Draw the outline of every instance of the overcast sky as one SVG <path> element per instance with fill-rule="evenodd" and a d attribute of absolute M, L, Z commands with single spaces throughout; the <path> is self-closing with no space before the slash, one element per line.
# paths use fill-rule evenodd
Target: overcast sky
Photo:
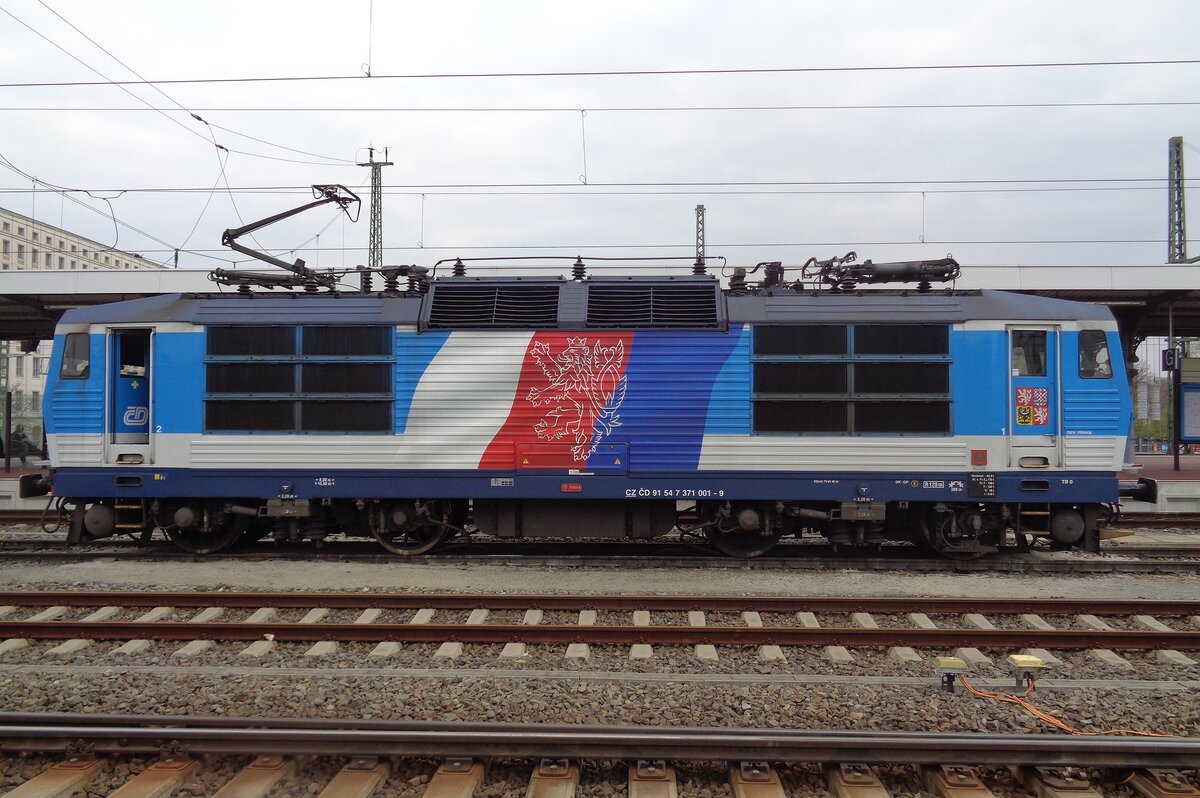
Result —
<path fill-rule="evenodd" d="M 342 183 L 364 196 L 362 218 L 354 225 L 325 206 L 258 233 L 262 246 L 290 250 L 319 268 L 365 264 L 368 233 L 366 146 L 388 147 L 383 216 L 385 263 L 424 263 L 460 255 L 692 255 L 696 204 L 706 205 L 708 252 L 740 265 L 775 259 L 792 265 L 853 250 L 877 261 L 953 256 L 971 264 L 1136 264 L 1165 262 L 1167 138 L 1183 135 L 1192 176 L 1200 164 L 1199 64 L 609 76 L 394 78 L 441 73 L 828 68 L 1197 59 L 1200 2 L 1050 2 L 604 2 L 300 2 L 0 0 L 0 84 L 119 80 L 159 80 L 343 76 L 346 80 L 190 83 L 135 85 L 0 87 L 0 155 L 39 184 L 0 165 L 0 205 L 167 263 L 179 247 L 181 267 L 208 268 L 244 258 L 220 247 L 221 231 L 306 202 L 310 183 Z M 92 213 L 49 187 L 87 189 L 110 200 L 117 218 L 161 241 L 112 224 L 105 201 L 73 193 Z M 1006 107 L 880 108 L 897 105 Z"/>

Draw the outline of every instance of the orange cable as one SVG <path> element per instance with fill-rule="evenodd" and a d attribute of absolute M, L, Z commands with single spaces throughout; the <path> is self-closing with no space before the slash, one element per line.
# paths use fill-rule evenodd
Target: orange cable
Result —
<path fill-rule="evenodd" d="M 1098 732 L 1089 732 L 1078 730 L 1061 720 L 1039 709 L 1020 697 L 1013 695 L 979 690 L 973 687 L 967 680 L 964 675 L 960 674 L 959 679 L 965 689 L 973 695 L 994 700 L 999 702 L 1016 704 L 1042 721 L 1073 735 L 1088 736 L 1099 736 L 1119 734 L 1125 734 L 1137 736 L 1168 738 L 1177 738 L 1181 735 L 1157 733 L 1147 731 L 1124 729 L 1111 729 Z M 1025 693 L 1026 697 L 1033 692 L 1036 682 L 1031 679 Z"/>

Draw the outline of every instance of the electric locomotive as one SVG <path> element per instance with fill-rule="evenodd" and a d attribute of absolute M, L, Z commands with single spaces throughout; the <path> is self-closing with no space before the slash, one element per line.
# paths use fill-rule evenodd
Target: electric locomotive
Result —
<path fill-rule="evenodd" d="M 416 266 L 384 269 L 385 287 L 327 291 L 165 295 L 67 311 L 56 330 L 44 411 L 54 491 L 70 512 L 69 537 L 75 541 L 160 530 L 189 552 L 213 553 L 247 537 L 310 541 L 335 533 L 372 536 L 397 555 L 418 555 L 468 531 L 508 538 L 543 537 L 653 538 L 684 526 L 730 556 L 758 557 L 786 537 L 821 536 L 839 547 L 875 547 L 887 540 L 911 541 L 948 556 L 973 557 L 1045 537 L 1058 547 L 1096 548 L 1101 524 L 1114 512 L 1131 418 L 1130 391 L 1115 320 L 1103 306 L 994 291 L 931 290 L 928 280 L 957 277 L 954 260 L 877 264 L 848 257 L 807 264 L 801 279 L 788 283 L 780 263 L 762 264 L 764 280 L 738 270 L 725 288 L 715 276 L 619 277 L 588 275 L 581 260 L 570 277 L 475 277 L 460 267 L 436 280 Z M 920 282 L 903 289 L 860 288 L 861 283 L 898 279 Z M 218 282 L 255 282 L 253 274 L 227 271 Z"/>

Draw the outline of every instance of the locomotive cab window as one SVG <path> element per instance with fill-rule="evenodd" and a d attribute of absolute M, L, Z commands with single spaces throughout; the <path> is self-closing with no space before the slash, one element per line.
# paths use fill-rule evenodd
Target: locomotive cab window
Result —
<path fill-rule="evenodd" d="M 86 379 L 90 372 L 90 341 L 88 333 L 70 333 L 65 337 L 62 361 L 59 375 L 61 379 Z"/>
<path fill-rule="evenodd" d="M 1013 377 L 1036 376 L 1046 376 L 1046 358 L 1047 334 L 1045 330 L 1013 330 L 1012 335 L 1012 347 L 1011 351 L 1012 373 Z"/>
<path fill-rule="evenodd" d="M 1079 334 L 1079 374 L 1082 379 L 1110 379 L 1113 374 L 1106 333 L 1100 330 L 1082 330 Z"/>

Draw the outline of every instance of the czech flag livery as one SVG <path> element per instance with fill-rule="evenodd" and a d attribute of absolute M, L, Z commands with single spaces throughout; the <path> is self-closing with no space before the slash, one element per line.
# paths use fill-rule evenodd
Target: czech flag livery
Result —
<path fill-rule="evenodd" d="M 412 395 L 411 410 L 406 402 L 396 426 L 410 445 L 443 434 L 447 407 L 461 405 L 464 390 L 471 392 L 474 417 L 464 419 L 454 444 L 474 468 L 498 470 L 544 469 L 626 473 L 632 468 L 696 470 L 706 428 L 715 406 L 725 423 L 732 416 L 747 418 L 746 389 L 716 390 L 720 384 L 746 381 L 746 369 L 729 369 L 730 356 L 744 336 L 741 324 L 725 332 L 575 332 L 501 333 L 453 332 L 439 341 L 437 351 L 407 368 L 397 395 Z M 423 336 L 402 332 L 403 346 Z M 451 394 L 446 373 L 460 375 Z"/>
<path fill-rule="evenodd" d="M 579 334 L 547 332 L 534 335 L 525 354 L 510 414 L 485 451 L 479 468 L 585 468 L 598 447 L 621 423 L 621 409 L 628 388 L 627 363 L 634 336 L 630 333 Z"/>

